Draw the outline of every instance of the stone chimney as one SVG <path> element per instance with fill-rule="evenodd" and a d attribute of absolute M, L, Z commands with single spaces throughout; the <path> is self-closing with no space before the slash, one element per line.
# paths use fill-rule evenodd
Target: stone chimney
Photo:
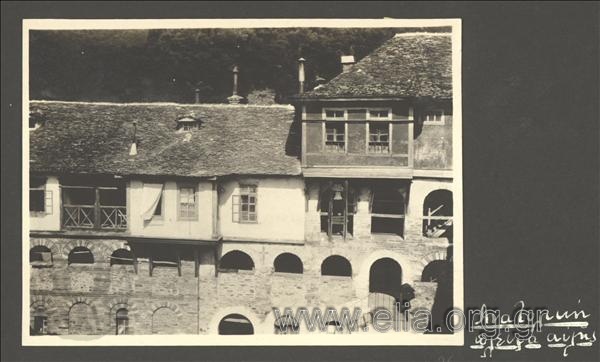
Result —
<path fill-rule="evenodd" d="M 304 67 L 305 59 L 301 57 L 301 58 L 298 59 L 298 72 L 299 90 L 299 94 L 305 93 L 304 92 L 305 74 Z"/>
<path fill-rule="evenodd" d="M 231 96 L 227 98 L 230 105 L 231 104 L 239 104 L 243 97 L 239 96 L 238 93 L 238 76 L 239 70 L 237 66 L 238 65 L 235 65 L 232 70 L 233 76 L 233 89 L 232 96 Z"/>
<path fill-rule="evenodd" d="M 355 64 L 355 59 L 353 55 L 343 55 L 342 57 L 341 55 L 342 72 L 346 72 L 350 69 L 353 64 Z"/>

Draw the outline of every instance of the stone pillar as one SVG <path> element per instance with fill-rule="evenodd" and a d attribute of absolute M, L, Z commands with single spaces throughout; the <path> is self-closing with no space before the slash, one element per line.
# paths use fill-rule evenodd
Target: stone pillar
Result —
<path fill-rule="evenodd" d="M 363 187 L 358 191 L 357 206 L 357 210 L 354 216 L 353 236 L 357 239 L 370 239 L 371 235 L 371 217 L 369 207 L 370 206 L 371 190 L 367 187 Z"/>

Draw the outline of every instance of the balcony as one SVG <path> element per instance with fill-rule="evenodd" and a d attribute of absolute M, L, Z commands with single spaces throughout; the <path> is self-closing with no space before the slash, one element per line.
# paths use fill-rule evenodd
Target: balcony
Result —
<path fill-rule="evenodd" d="M 124 185 L 112 186 L 70 186 L 63 186 L 62 228 L 67 229 L 87 229 L 113 231 L 127 230 L 128 224 L 125 189 Z"/>

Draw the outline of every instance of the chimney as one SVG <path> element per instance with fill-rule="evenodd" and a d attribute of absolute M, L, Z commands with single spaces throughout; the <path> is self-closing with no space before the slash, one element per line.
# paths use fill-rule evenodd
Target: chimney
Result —
<path fill-rule="evenodd" d="M 304 92 L 304 88 L 305 76 L 304 65 L 305 59 L 301 57 L 301 58 L 298 59 L 298 70 L 299 90 L 299 94 L 305 93 Z"/>
<path fill-rule="evenodd" d="M 198 104 L 200 103 L 200 88 L 195 88 L 195 103 Z"/>
<path fill-rule="evenodd" d="M 137 130 L 137 121 L 133 121 L 134 132 L 133 137 L 133 141 L 130 148 L 129 154 L 130 156 L 134 156 L 137 155 L 137 134 L 136 136 Z"/>
<path fill-rule="evenodd" d="M 233 89 L 232 96 L 231 96 L 227 98 L 229 103 L 232 104 L 239 104 L 243 97 L 239 96 L 238 93 L 238 76 L 239 70 L 237 66 L 238 65 L 235 65 L 232 70 L 233 76 Z"/>
<path fill-rule="evenodd" d="M 349 70 L 354 63 L 355 65 L 355 60 L 353 55 L 343 55 L 342 57 L 341 55 L 342 72 L 345 72 Z"/>

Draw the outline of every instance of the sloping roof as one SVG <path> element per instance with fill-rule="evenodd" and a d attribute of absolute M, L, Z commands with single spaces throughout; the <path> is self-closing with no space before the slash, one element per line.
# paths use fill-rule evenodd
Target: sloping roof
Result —
<path fill-rule="evenodd" d="M 298 156 L 299 134 L 295 134 L 294 111 L 291 106 L 207 105 L 186 105 L 167 103 L 130 104 L 32 101 L 29 108 L 33 112 L 41 112 L 45 120 L 43 127 L 30 132 L 30 168 L 33 172 L 56 173 L 193 176 L 198 177 L 218 176 L 234 174 L 299 175 L 301 171 Z M 176 120 L 188 116 L 198 117 L 202 122 L 199 129 L 181 133 L 176 130 Z M 134 132 L 133 121 L 137 121 L 137 155 L 129 156 Z"/>
<path fill-rule="evenodd" d="M 451 45 L 451 37 L 449 33 L 406 33 L 398 34 L 355 64 L 347 71 L 340 74 L 327 83 L 320 86 L 299 96 L 300 99 L 326 98 L 365 98 L 388 97 L 419 97 L 446 98 L 452 98 Z"/>

